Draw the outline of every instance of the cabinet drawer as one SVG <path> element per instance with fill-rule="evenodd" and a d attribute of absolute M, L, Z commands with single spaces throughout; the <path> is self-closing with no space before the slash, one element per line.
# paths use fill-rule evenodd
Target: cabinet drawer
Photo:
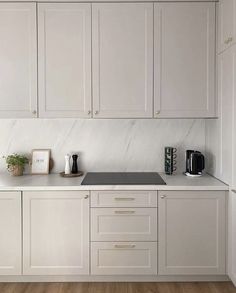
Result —
<path fill-rule="evenodd" d="M 91 208 L 91 237 L 92 241 L 157 241 L 157 208 Z"/>
<path fill-rule="evenodd" d="M 96 275 L 157 275 L 157 242 L 127 242 L 123 243 L 119 242 L 93 242 L 91 245 L 91 274 Z"/>
<path fill-rule="evenodd" d="M 93 191 L 91 194 L 91 206 L 94 207 L 157 207 L 157 191 Z"/>

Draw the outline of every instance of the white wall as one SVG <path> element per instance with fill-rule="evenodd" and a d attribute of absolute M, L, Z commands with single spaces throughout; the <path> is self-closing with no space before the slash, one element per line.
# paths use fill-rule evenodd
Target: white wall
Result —
<path fill-rule="evenodd" d="M 7 155 L 15 152 L 20 153 L 30 153 L 31 149 L 40 148 L 50 148 L 52 151 L 52 156 L 55 162 L 53 172 L 59 172 L 64 170 L 64 154 L 75 151 L 80 153 L 79 169 L 87 171 L 163 171 L 164 146 L 173 146 L 178 148 L 178 171 L 184 171 L 185 166 L 184 157 L 185 149 L 192 148 L 205 152 L 205 120 L 182 119 L 144 120 L 130 120 L 126 119 L 114 120 L 100 120 L 48 119 L 22 119 L 20 120 L 0 120 L 0 155 Z M 5 161 L 0 158 L 0 172 L 5 171 Z"/>

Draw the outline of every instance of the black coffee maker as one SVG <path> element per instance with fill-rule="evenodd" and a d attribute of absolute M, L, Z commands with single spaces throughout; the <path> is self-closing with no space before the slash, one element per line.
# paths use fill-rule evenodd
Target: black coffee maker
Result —
<path fill-rule="evenodd" d="M 187 150 L 186 153 L 186 170 L 185 175 L 194 177 L 203 175 L 202 174 L 203 169 L 204 171 L 205 165 L 205 159 L 202 153 L 198 151 L 191 150 Z"/>

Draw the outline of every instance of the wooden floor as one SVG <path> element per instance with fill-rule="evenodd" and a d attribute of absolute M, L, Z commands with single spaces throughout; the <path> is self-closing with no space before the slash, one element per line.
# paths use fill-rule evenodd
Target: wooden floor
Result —
<path fill-rule="evenodd" d="M 236 293 L 236 289 L 232 283 L 228 282 L 212 283 L 214 282 L 206 283 L 201 283 L 195 282 L 193 283 L 0 283 L 0 293 Z"/>

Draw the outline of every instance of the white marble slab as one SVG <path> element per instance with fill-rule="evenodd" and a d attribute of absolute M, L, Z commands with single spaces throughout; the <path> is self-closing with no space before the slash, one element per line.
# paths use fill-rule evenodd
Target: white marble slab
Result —
<path fill-rule="evenodd" d="M 115 171 L 119 172 L 132 171 L 155 171 L 160 172 L 164 171 L 164 146 L 170 146 L 177 147 L 178 151 L 177 166 L 180 172 L 184 171 L 185 166 L 184 159 L 185 150 L 189 148 L 199 150 L 204 153 L 205 149 L 205 121 L 200 119 L 126 119 L 35 119 L 25 119 L 13 120 L 1 119 L 0 128 L 0 158 L 5 155 L 11 154 L 15 152 L 30 155 L 32 149 L 39 148 L 48 148 L 52 150 L 52 154 L 55 164 L 53 172 L 58 173 L 64 170 L 64 154 L 78 151 L 80 155 L 79 164 L 79 169 L 86 171 Z M 0 159 L 0 172 L 5 172 L 5 161 Z"/>
<path fill-rule="evenodd" d="M 198 178 L 194 178 L 188 177 L 182 174 L 173 175 L 171 176 L 160 173 L 162 177 L 167 184 L 168 185 L 86 185 L 80 185 L 84 177 L 70 178 L 62 178 L 59 174 L 41 175 L 26 175 L 19 177 L 13 177 L 7 174 L 0 174 L 0 191 L 13 191 L 17 190 L 21 191 L 30 190 L 98 190 L 217 190 L 227 190 L 230 188 L 220 181 L 213 177 L 209 175 L 205 175 Z"/>

